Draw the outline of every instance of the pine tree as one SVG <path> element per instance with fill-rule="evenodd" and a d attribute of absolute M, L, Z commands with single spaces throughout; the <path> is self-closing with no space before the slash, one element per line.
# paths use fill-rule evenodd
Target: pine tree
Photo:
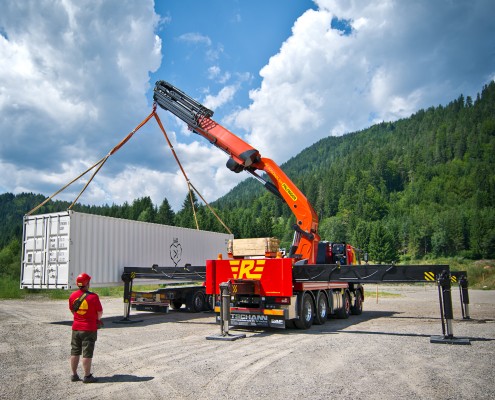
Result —
<path fill-rule="evenodd" d="M 194 212 L 198 211 L 199 206 L 197 198 L 193 191 L 189 191 L 184 200 L 181 208 L 175 216 L 175 222 L 176 226 L 188 228 L 196 229 L 197 227 L 194 215 Z M 192 199 L 192 204 L 191 204 L 191 197 Z M 194 205 L 194 211 L 192 210 Z"/>
<path fill-rule="evenodd" d="M 174 226 L 175 222 L 175 214 L 172 209 L 167 199 L 165 197 L 157 211 L 156 220 L 157 223 L 172 226 Z"/>
<path fill-rule="evenodd" d="M 369 255 L 372 260 L 379 264 L 384 263 L 390 263 L 398 261 L 398 253 L 395 247 L 394 243 L 394 239 L 390 232 L 379 222 L 375 222 L 373 226 L 370 237 L 369 250 Z"/>

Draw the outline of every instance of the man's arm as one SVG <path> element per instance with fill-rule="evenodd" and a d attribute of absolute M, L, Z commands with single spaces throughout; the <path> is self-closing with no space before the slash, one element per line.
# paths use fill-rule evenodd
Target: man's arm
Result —
<path fill-rule="evenodd" d="M 74 311 L 72 309 L 72 303 L 71 299 L 72 301 L 72 296 L 70 296 L 69 299 L 68 304 L 69 302 L 69 310 L 70 310 L 73 315 L 74 313 Z"/>

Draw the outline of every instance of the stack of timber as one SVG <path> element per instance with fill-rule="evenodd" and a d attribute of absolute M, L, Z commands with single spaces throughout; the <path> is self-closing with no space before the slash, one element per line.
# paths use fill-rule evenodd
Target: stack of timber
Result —
<path fill-rule="evenodd" d="M 279 250 L 280 240 L 276 238 L 259 238 L 237 239 L 229 240 L 228 247 L 228 253 L 230 258 L 243 257 L 254 257 L 258 256 L 269 257 L 275 257 Z"/>

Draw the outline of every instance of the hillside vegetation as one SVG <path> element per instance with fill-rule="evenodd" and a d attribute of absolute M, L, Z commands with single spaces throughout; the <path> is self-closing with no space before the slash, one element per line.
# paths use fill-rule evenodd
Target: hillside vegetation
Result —
<path fill-rule="evenodd" d="M 375 125 L 367 129 L 342 136 L 323 138 L 281 166 L 312 203 L 320 219 L 319 235 L 325 240 L 348 242 L 368 253 L 374 262 L 409 262 L 414 259 L 430 262 L 440 259 L 454 261 L 462 268 L 466 266 L 463 260 L 495 260 L 495 82 L 490 82 L 474 99 L 462 96 L 448 104 L 419 111 L 409 118 Z M 212 204 L 237 238 L 273 236 L 280 238 L 283 246 L 288 247 L 292 239 L 294 218 L 289 209 L 282 201 L 266 191 L 254 179 L 248 179 Z M 18 279 L 22 233 L 22 216 L 45 199 L 42 195 L 29 193 L 18 194 L 4 193 L 0 197 L 0 292 L 6 291 L 5 282 Z M 180 211 L 174 214 L 166 198 L 156 207 L 149 197 L 138 198 L 131 204 L 99 206 L 75 205 L 74 210 L 108 216 L 196 228 L 188 194 Z M 207 209 L 193 195 L 200 229 L 224 232 L 224 228 Z M 471 272 L 490 287 L 494 284 L 493 262 L 479 261 L 470 263 Z M 65 210 L 71 203 L 60 201 L 50 201 L 38 211 L 44 213 Z"/>
<path fill-rule="evenodd" d="M 491 82 L 474 100 L 462 96 L 445 107 L 439 106 L 420 111 L 408 118 L 391 123 L 382 123 L 365 130 L 340 137 L 330 137 L 323 139 L 306 149 L 282 166 L 284 170 L 306 195 L 320 217 L 320 236 L 328 240 L 350 242 L 380 258 L 378 249 L 388 242 L 404 258 L 459 256 L 470 258 L 495 258 L 495 83 Z M 252 179 L 239 185 L 215 204 L 228 217 L 237 235 L 245 236 L 254 229 L 266 235 L 274 234 L 282 237 L 287 244 L 291 238 L 290 225 L 294 223 L 289 209 L 273 196 L 259 188 L 259 184 Z"/>

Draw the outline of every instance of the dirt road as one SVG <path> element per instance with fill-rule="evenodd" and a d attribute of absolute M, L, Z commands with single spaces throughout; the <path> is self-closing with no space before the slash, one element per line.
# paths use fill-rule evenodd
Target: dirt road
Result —
<path fill-rule="evenodd" d="M 396 298 L 366 298 L 364 314 L 344 320 L 329 320 L 324 326 L 313 326 L 309 331 L 291 330 L 231 330 L 231 333 L 245 333 L 247 337 L 233 342 L 205 340 L 207 336 L 219 334 L 220 330 L 211 313 L 191 314 L 181 311 L 172 311 L 168 314 L 131 313 L 131 318 L 143 322 L 127 325 L 112 323 L 122 318 L 123 300 L 103 298 L 105 328 L 100 331 L 93 365 L 94 374 L 100 379 L 99 383 L 85 385 L 80 382 L 70 383 L 69 350 L 71 317 L 65 301 L 32 300 L 0 301 L 0 399 L 225 399 L 389 399 L 495 399 L 495 291 L 470 291 L 472 320 L 462 321 L 457 291 L 453 291 L 455 320 L 453 326 L 455 336 L 471 338 L 471 345 L 430 344 L 430 336 L 442 334 L 436 287 L 406 286 L 387 288 L 380 286 L 380 290 L 397 291 L 402 295 Z"/>

